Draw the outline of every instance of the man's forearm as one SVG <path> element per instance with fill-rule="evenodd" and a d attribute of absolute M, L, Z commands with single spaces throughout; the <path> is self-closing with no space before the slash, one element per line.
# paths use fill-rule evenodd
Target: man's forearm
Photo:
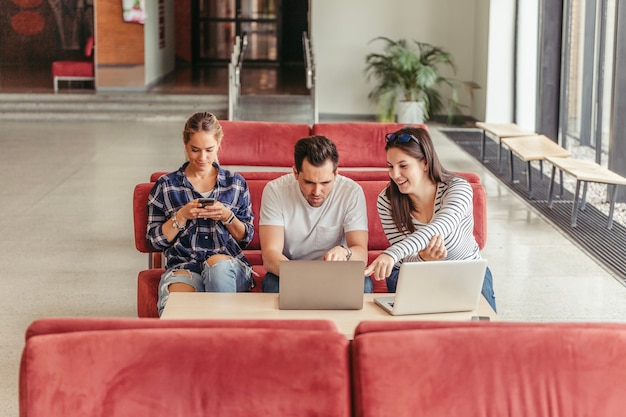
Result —
<path fill-rule="evenodd" d="M 350 260 L 354 260 L 363 261 L 367 263 L 368 259 L 368 253 L 367 249 L 361 246 L 360 246 L 354 245 L 356 246 L 351 246 L 349 247 L 352 252 L 352 256 Z"/>
<path fill-rule="evenodd" d="M 280 262 L 284 260 L 288 260 L 289 259 L 280 253 L 271 253 L 267 255 L 263 254 L 263 265 L 267 272 L 269 272 L 279 277 Z"/>

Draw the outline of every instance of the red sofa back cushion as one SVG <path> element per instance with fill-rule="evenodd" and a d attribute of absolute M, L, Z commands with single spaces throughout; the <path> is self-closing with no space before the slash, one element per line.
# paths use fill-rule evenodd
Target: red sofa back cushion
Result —
<path fill-rule="evenodd" d="M 279 122 L 245 121 L 220 121 L 224 134 L 223 142 L 218 154 L 220 165 L 293 167 L 294 153 L 294 147 L 297 140 L 310 135 L 310 126 L 306 124 Z"/>
<path fill-rule="evenodd" d="M 473 192 L 473 203 L 474 225 L 473 233 L 480 249 L 483 249 L 486 243 L 487 235 L 487 210 L 486 193 L 484 188 L 481 183 L 480 178 L 475 172 L 453 172 L 466 179 L 471 185 Z M 366 182 L 384 182 L 385 184 L 389 181 L 388 170 L 352 170 L 346 169 L 340 171 L 341 174 L 357 181 L 364 187 L 378 187 L 379 184 L 367 186 Z M 375 209 L 376 201 L 373 196 L 374 190 L 368 188 L 368 192 L 371 193 L 370 198 L 367 199 L 368 203 L 368 212 L 370 227 L 377 231 L 378 225 L 382 227 L 378 218 L 377 210 Z M 375 215 L 376 222 L 373 221 L 372 215 Z M 374 207 L 369 206 L 372 202 Z M 385 187 L 383 186 L 379 191 Z"/>
<path fill-rule="evenodd" d="M 626 366 L 626 324 L 554 324 L 490 322 L 472 323 L 430 323 L 405 321 L 389 323 L 393 329 L 385 331 L 378 325 L 370 332 L 356 334 L 353 343 L 353 373 L 355 416 L 364 417 L 385 415 L 412 416 L 417 412 L 431 417 L 464 416 L 515 416 L 534 417 L 557 416 L 608 416 L 621 415 L 626 406 L 624 370 Z"/>
<path fill-rule="evenodd" d="M 351 416 L 351 401 L 348 340 L 336 331 L 259 328 L 158 328 L 81 331 L 42 335 L 28 338 L 23 354 L 23 381 L 20 392 L 20 417 L 110 416 L 202 416 L 206 415 L 257 416 L 310 415 L 345 417 Z"/>
<path fill-rule="evenodd" d="M 406 125 L 398 123 L 352 122 L 344 123 L 322 123 L 314 124 L 311 130 L 311 135 L 320 135 L 325 136 L 332 140 L 336 145 L 339 155 L 339 166 L 344 167 L 379 167 L 384 168 L 387 166 L 386 155 L 384 150 L 385 142 L 385 135 L 398 130 Z M 427 128 L 426 125 L 415 125 L 420 127 Z"/>
<path fill-rule="evenodd" d="M 359 171 L 341 170 L 340 173 L 359 182 L 363 189 L 366 196 L 369 224 L 369 250 L 384 250 L 388 246 L 388 242 L 382 230 L 376 207 L 376 200 L 378 195 L 390 180 L 387 171 Z M 474 219 L 474 235 L 480 248 L 484 247 L 487 237 L 486 198 L 485 191 L 480 182 L 480 177 L 474 173 L 468 172 L 457 172 L 457 174 L 467 179 L 473 189 Z M 262 193 L 266 183 L 271 180 L 287 173 L 274 171 L 260 172 L 247 172 L 243 171 L 239 173 L 246 179 L 250 191 L 254 216 L 255 235 L 247 250 L 260 250 L 260 243 L 258 235 L 258 225 Z M 133 211 L 135 238 L 136 249 L 143 253 L 152 252 L 146 243 L 147 199 L 153 183 L 142 183 L 135 187 L 133 199 Z M 163 173 L 153 173 L 151 178 L 157 179 Z M 252 264 L 257 264 L 251 259 Z"/>
<path fill-rule="evenodd" d="M 148 215 L 147 206 L 149 194 L 155 183 L 149 182 L 151 183 L 141 183 L 136 185 L 133 194 L 133 213 L 134 235 L 135 245 L 137 250 L 142 253 L 149 253 L 153 251 L 151 247 L 148 245 L 146 237 L 147 231 L 147 223 Z"/>

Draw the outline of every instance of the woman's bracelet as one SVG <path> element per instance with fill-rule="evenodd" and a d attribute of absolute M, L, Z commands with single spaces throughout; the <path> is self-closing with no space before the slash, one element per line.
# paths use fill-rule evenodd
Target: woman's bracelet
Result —
<path fill-rule="evenodd" d="M 185 228 L 186 222 L 182 225 L 178 223 L 177 218 L 177 210 L 172 216 L 173 224 L 178 230 L 182 230 Z"/>
<path fill-rule="evenodd" d="M 221 222 L 226 225 L 227 225 L 231 224 L 234 220 L 235 218 L 235 214 L 231 212 L 231 214 L 229 218 L 225 221 Z"/>

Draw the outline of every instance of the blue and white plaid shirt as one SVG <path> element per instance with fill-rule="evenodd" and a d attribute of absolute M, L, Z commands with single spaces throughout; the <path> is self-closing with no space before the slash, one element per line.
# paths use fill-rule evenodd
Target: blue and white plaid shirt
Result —
<path fill-rule="evenodd" d="M 216 254 L 226 254 L 238 259 L 250 266 L 242 251 L 252 240 L 254 231 L 253 224 L 253 215 L 250 196 L 247 184 L 241 175 L 221 168 L 217 163 L 212 164 L 218 169 L 216 185 L 209 195 L 228 207 L 245 226 L 246 232 L 245 237 L 238 243 L 221 222 L 210 219 L 193 219 L 187 221 L 185 229 L 181 231 L 172 242 L 168 242 L 162 231 L 162 225 L 178 210 L 193 199 L 202 197 L 193 187 L 183 172 L 188 164 L 186 163 L 175 172 L 164 175 L 157 180 L 150 193 L 148 201 L 148 216 L 147 241 L 155 250 L 164 251 L 167 262 L 166 269 L 184 269 L 200 273 L 202 269 L 202 263 L 210 256 Z"/>

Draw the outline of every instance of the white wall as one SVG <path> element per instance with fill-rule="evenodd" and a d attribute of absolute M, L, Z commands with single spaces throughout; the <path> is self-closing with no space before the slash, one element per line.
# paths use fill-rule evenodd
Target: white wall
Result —
<path fill-rule="evenodd" d="M 514 79 L 514 55 L 515 11 L 515 0 L 494 0 L 490 2 L 489 17 L 488 61 L 485 111 L 485 117 L 480 119 L 491 122 L 513 122 L 513 104 L 512 100 Z"/>
<path fill-rule="evenodd" d="M 489 18 L 490 0 L 477 0 L 474 12 L 475 27 L 474 40 L 475 49 L 474 55 L 473 70 L 474 80 L 479 87 L 473 92 L 473 99 L 471 102 L 471 108 L 468 114 L 472 115 L 476 120 L 485 121 L 485 117 L 487 82 L 487 75 L 489 52 L 488 48 L 489 42 Z"/>
<path fill-rule="evenodd" d="M 525 0 L 519 3 L 518 22 L 517 71 L 516 85 L 517 89 L 515 122 L 521 127 L 530 131 L 536 131 L 536 125 L 537 87 L 538 53 L 538 33 L 539 5 L 538 0 Z"/>
<path fill-rule="evenodd" d="M 374 115 L 377 107 L 368 101 L 367 96 L 373 84 L 367 82 L 363 72 L 365 55 L 381 49 L 379 45 L 367 43 L 378 35 L 396 39 L 403 38 L 427 42 L 444 48 L 453 54 L 457 67 L 456 79 L 477 82 L 483 78 L 474 71 L 481 68 L 475 64 L 477 50 L 480 56 L 484 56 L 484 46 L 476 46 L 476 22 L 482 21 L 476 17 L 476 8 L 485 9 L 484 0 L 311 0 L 311 37 L 315 55 L 317 90 L 319 113 L 325 114 Z M 463 94 L 461 98 L 464 104 L 471 105 L 469 94 Z M 475 94 L 482 94 L 479 89 Z"/>
<path fill-rule="evenodd" d="M 146 12 L 146 20 L 144 26 L 145 66 L 145 85 L 148 86 L 154 83 L 175 69 L 175 48 L 174 41 L 175 37 L 174 16 L 174 0 L 164 0 L 165 10 L 165 46 L 162 50 L 159 45 L 159 18 L 158 1 L 154 0 L 149 0 L 145 2 Z"/>

